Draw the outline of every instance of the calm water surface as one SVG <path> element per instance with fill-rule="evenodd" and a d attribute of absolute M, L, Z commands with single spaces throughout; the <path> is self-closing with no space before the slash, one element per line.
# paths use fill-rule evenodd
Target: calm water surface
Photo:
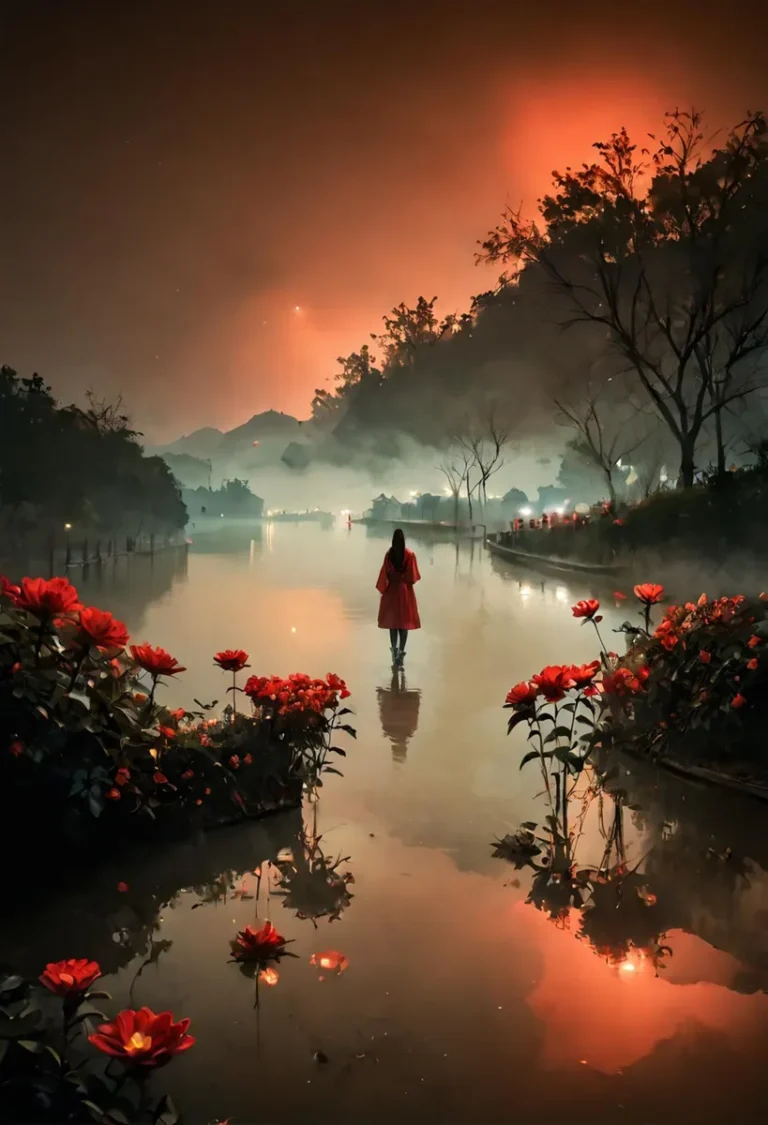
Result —
<path fill-rule="evenodd" d="M 625 814 L 627 856 L 657 895 L 654 926 L 670 951 L 657 975 L 648 961 L 613 965 L 580 935 L 579 918 L 526 904 L 531 875 L 493 857 L 491 842 L 527 819 L 542 819 L 539 772 L 518 767 L 525 734 L 506 735 L 505 692 L 549 663 L 587 661 L 596 653 L 592 634 L 571 618 L 572 601 L 596 592 L 582 579 L 545 580 L 493 560 L 476 544 L 414 543 L 423 577 L 418 593 L 424 629 L 410 637 L 404 677 L 391 676 L 387 636 L 376 628 L 375 581 L 386 542 L 359 529 L 326 531 L 307 525 L 270 525 L 252 540 L 246 532 L 199 537 L 187 555 L 125 561 L 79 582 L 87 598 L 125 618 L 134 638 L 166 646 L 189 670 L 166 694 L 176 706 L 223 697 L 224 679 L 211 665 L 211 654 L 224 647 L 246 647 L 254 673 L 338 672 L 349 681 L 358 735 L 342 765 L 344 778 L 330 777 L 317 807 L 282 817 L 104 865 L 59 893 L 44 892 L 22 910 L 9 908 L 2 926 L 3 959 L 33 973 L 48 959 L 93 956 L 111 974 L 105 984 L 120 1005 L 146 1005 L 191 1017 L 198 1044 L 161 1075 L 159 1089 L 170 1089 L 190 1122 L 299 1120 L 468 1122 L 659 1121 L 744 1122 L 763 1118 L 768 1079 L 763 1046 L 768 1028 L 768 855 L 761 809 L 628 765 L 620 778 L 636 810 Z M 229 940 L 257 911 L 294 941 L 276 987 L 259 991 L 229 961 Z M 320 847 L 354 877 L 348 899 L 328 905 L 307 884 L 306 838 L 319 833 Z M 301 874 L 288 904 L 264 888 L 279 875 L 268 863 L 291 847 Z M 578 862 L 599 866 L 606 845 L 597 809 L 585 821 Z M 345 974 L 320 980 L 309 956 L 331 948 L 350 959 Z M 341 917 L 296 917 L 337 907 Z M 259 902 L 255 901 L 257 865 L 264 871 Z M 621 620 L 608 610 L 607 628 Z"/>

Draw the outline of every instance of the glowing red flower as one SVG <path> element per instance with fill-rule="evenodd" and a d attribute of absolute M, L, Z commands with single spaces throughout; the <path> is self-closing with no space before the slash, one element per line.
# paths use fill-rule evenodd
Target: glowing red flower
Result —
<path fill-rule="evenodd" d="M 247 662 L 250 655 L 243 650 L 224 650 L 214 655 L 214 661 L 221 669 L 229 672 L 236 673 L 248 666 Z"/>
<path fill-rule="evenodd" d="M 119 789 L 112 787 L 104 794 L 107 799 L 116 801 L 121 799 L 121 794 Z"/>
<path fill-rule="evenodd" d="M 506 697 L 506 703 L 515 706 L 528 706 L 533 704 L 538 694 L 538 689 L 535 683 L 522 681 L 511 688 Z"/>
<path fill-rule="evenodd" d="M 233 769 L 238 769 L 240 765 L 240 759 L 238 755 L 234 754 L 228 760 L 229 766 Z"/>
<path fill-rule="evenodd" d="M 245 755 L 243 759 L 243 763 L 247 765 L 251 765 L 253 761 L 252 755 L 250 752 Z"/>
<path fill-rule="evenodd" d="M 574 665 L 570 667 L 569 674 L 574 686 L 578 689 L 588 688 L 593 682 L 595 677 L 600 669 L 600 660 L 594 660 L 588 664 L 579 666 Z"/>
<path fill-rule="evenodd" d="M 572 608 L 572 613 L 575 618 L 583 618 L 589 620 L 593 618 L 600 608 L 600 602 L 596 599 L 590 599 L 588 600 L 579 600 Z"/>
<path fill-rule="evenodd" d="M 50 991 L 60 997 L 74 996 L 86 992 L 101 975 L 100 967 L 96 962 L 85 959 L 68 959 L 46 965 L 45 969 L 38 979 Z"/>
<path fill-rule="evenodd" d="M 268 967 L 259 972 L 259 980 L 269 986 L 276 986 L 279 980 L 279 971 L 272 967 Z"/>
<path fill-rule="evenodd" d="M 615 591 L 613 594 L 613 598 L 617 601 L 622 601 L 627 599 L 627 595 L 619 591 Z"/>
<path fill-rule="evenodd" d="M 191 780 L 195 775 L 193 769 L 188 769 L 181 774 L 181 779 L 186 780 Z"/>
<path fill-rule="evenodd" d="M 121 786 L 127 784 L 130 779 L 130 772 L 128 768 L 124 767 L 120 767 L 116 772 L 114 780 L 116 785 Z"/>
<path fill-rule="evenodd" d="M 263 927 L 258 930 L 248 924 L 243 931 L 238 932 L 235 938 L 230 943 L 234 960 L 241 962 L 255 961 L 262 962 L 279 958 L 285 951 L 285 947 L 289 942 L 277 931 L 270 921 L 266 921 Z"/>
<path fill-rule="evenodd" d="M 155 771 L 153 775 L 153 779 L 156 784 L 167 784 L 168 780 L 167 776 L 161 771 Z"/>
<path fill-rule="evenodd" d="M 646 583 L 634 586 L 634 594 L 640 601 L 649 606 L 657 603 L 662 600 L 664 593 L 664 586 L 650 583 Z"/>
<path fill-rule="evenodd" d="M 186 713 L 184 708 L 177 708 L 169 711 L 169 716 L 178 723 L 185 717 Z"/>
<path fill-rule="evenodd" d="M 80 609 L 78 624 L 77 638 L 80 643 L 105 649 L 123 649 L 128 642 L 129 636 L 126 627 L 121 621 L 115 619 L 111 613 L 92 607 Z"/>
<path fill-rule="evenodd" d="M 735 709 L 739 709 L 745 706 L 748 702 L 745 696 L 738 692 L 731 700 L 731 707 Z"/>
<path fill-rule="evenodd" d="M 121 1011 L 113 1022 L 101 1025 L 88 1037 L 90 1042 L 100 1050 L 127 1063 L 133 1063 L 148 1067 L 159 1067 L 169 1062 L 173 1056 L 190 1048 L 195 1042 L 194 1038 L 186 1033 L 191 1020 L 183 1019 L 174 1024 L 171 1012 L 154 1013 L 146 1007 L 136 1011 L 129 1009 Z"/>
<path fill-rule="evenodd" d="M 123 881 L 117 882 L 117 888 L 118 892 L 123 893 L 127 893 L 129 888 L 127 883 Z"/>
<path fill-rule="evenodd" d="M 538 674 L 533 677 L 533 683 L 537 685 L 539 692 L 547 702 L 553 703 L 563 699 L 567 690 L 574 686 L 570 674 L 570 666 L 564 665 L 560 666 L 547 666 Z"/>
<path fill-rule="evenodd" d="M 754 635 L 749 638 L 747 643 L 749 648 L 754 648 L 761 643 L 761 639 L 758 635 Z"/>
<path fill-rule="evenodd" d="M 757 658 L 753 657 L 748 661 L 746 666 L 748 670 L 752 671 L 758 669 L 758 662 Z"/>
<path fill-rule="evenodd" d="M 176 737 L 176 731 L 172 728 L 162 725 L 158 725 L 158 732 L 164 737 L 168 739 L 172 739 Z"/>
<path fill-rule="evenodd" d="M 701 650 L 698 657 L 699 661 L 704 664 L 709 664 L 711 661 L 712 655 L 709 651 L 705 650 Z"/>
<path fill-rule="evenodd" d="M 159 647 L 154 647 L 148 644 L 130 646 L 130 651 L 133 658 L 139 666 L 156 678 L 163 676 L 170 676 L 186 671 L 167 651 Z"/>
<path fill-rule="evenodd" d="M 17 757 L 21 756 L 23 754 L 25 747 L 24 743 L 18 739 L 14 739 L 9 746 L 10 753 Z"/>
<path fill-rule="evenodd" d="M 49 579 L 24 577 L 21 581 L 19 593 L 14 596 L 16 606 L 29 612 L 41 619 L 47 619 L 57 616 L 65 616 L 79 609 L 80 605 L 77 591 L 66 578 L 58 577 Z"/>

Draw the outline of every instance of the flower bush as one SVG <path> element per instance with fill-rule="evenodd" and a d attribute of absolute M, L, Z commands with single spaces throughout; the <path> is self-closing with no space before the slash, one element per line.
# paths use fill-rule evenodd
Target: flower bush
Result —
<path fill-rule="evenodd" d="M 179 1120 L 170 1098 L 156 1099 L 141 1082 L 141 1071 L 166 1065 L 176 1055 L 191 1048 L 196 1041 L 188 1032 L 189 1018 L 175 1022 L 170 1012 L 153 1013 L 149 1008 L 121 1010 L 111 1022 L 94 1002 L 112 999 L 108 993 L 91 990 L 102 974 L 98 963 L 84 959 L 70 959 L 46 965 L 36 986 L 15 975 L 0 975 L 0 1117 L 3 1121 L 84 1122 L 174 1121 Z M 95 1048 L 121 1069 L 119 1076 L 109 1071 L 107 1062 L 100 1069 Z"/>
<path fill-rule="evenodd" d="M 106 842 L 129 835 L 178 834 L 190 828 L 230 822 L 300 802 L 303 789 L 321 785 L 323 772 L 340 773 L 329 764 L 331 754 L 345 754 L 334 742 L 339 731 L 354 735 L 340 701 L 349 696 L 345 682 L 331 672 L 323 681 L 299 673 L 286 678 L 252 677 L 245 686 L 249 713 L 237 713 L 237 673 L 247 665 L 248 655 L 239 649 L 216 654 L 213 661 L 232 675 L 231 703 L 218 715 L 206 704 L 191 712 L 161 704 L 156 697 L 161 684 L 186 670 L 171 653 L 146 643 L 129 645 L 127 628 L 108 612 L 82 605 L 76 589 L 64 578 L 23 578 L 19 584 L 0 579 L 0 832 L 8 841 L 26 837 L 43 852 L 63 833 L 70 845 L 88 846 L 97 838 Z"/>

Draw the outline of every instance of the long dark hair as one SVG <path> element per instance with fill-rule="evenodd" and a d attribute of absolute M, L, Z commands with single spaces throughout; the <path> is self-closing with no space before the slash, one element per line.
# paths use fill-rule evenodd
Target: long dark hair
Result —
<path fill-rule="evenodd" d="M 388 554 L 388 558 L 395 569 L 402 571 L 405 566 L 405 538 L 402 529 L 398 528 L 393 532 L 392 544 Z"/>

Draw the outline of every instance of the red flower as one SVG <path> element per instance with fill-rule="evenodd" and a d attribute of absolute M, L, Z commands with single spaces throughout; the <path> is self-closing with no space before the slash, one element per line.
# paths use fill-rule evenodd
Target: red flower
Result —
<path fill-rule="evenodd" d="M 739 709 L 743 707 L 747 704 L 747 700 L 745 696 L 740 693 L 736 694 L 731 701 L 731 707 L 735 709 Z"/>
<path fill-rule="evenodd" d="M 121 1011 L 113 1022 L 99 1026 L 96 1032 L 87 1037 L 91 1043 L 106 1054 L 119 1058 L 124 1062 L 130 1062 L 149 1067 L 158 1067 L 166 1064 L 173 1056 L 190 1048 L 195 1042 L 194 1038 L 186 1033 L 191 1021 L 185 1018 L 174 1024 L 171 1012 L 154 1013 L 146 1007 L 136 1011 L 129 1009 Z"/>
<path fill-rule="evenodd" d="M 647 668 L 643 666 L 634 673 L 631 669 L 624 667 L 619 667 L 612 673 L 603 677 L 603 689 L 605 693 L 621 697 L 639 693 L 650 675 Z"/>
<path fill-rule="evenodd" d="M 757 658 L 752 657 L 747 663 L 746 668 L 752 671 L 758 669 L 758 662 Z"/>
<path fill-rule="evenodd" d="M 600 608 L 600 602 L 596 599 L 590 599 L 588 600 L 579 600 L 572 608 L 572 613 L 575 618 L 583 618 L 589 620 L 593 618 Z"/>
<path fill-rule="evenodd" d="M 624 525 L 624 521 L 620 518 L 616 518 L 613 522 L 615 526 L 622 526 Z"/>
<path fill-rule="evenodd" d="M 760 600 L 765 602 L 768 601 L 768 593 L 766 592 L 761 592 L 759 596 Z M 1 579 L 0 582 L 2 581 Z"/>
<path fill-rule="evenodd" d="M 56 577 L 49 579 L 24 577 L 21 581 L 19 593 L 14 598 L 15 605 L 42 619 L 46 619 L 56 616 L 64 616 L 77 610 L 80 606 L 77 591 L 66 578 Z"/>
<path fill-rule="evenodd" d="M 193 769 L 188 769 L 181 774 L 181 779 L 186 780 L 191 780 L 195 776 Z"/>
<path fill-rule="evenodd" d="M 533 704 L 538 694 L 538 689 L 536 684 L 522 681 L 511 688 L 506 697 L 506 703 L 515 706 L 528 706 Z"/>
<path fill-rule="evenodd" d="M 228 759 L 228 763 L 231 768 L 235 769 L 239 768 L 240 764 L 240 760 L 238 755 L 234 754 Z"/>
<path fill-rule="evenodd" d="M 146 643 L 141 645 L 130 646 L 130 651 L 133 658 L 139 666 L 156 678 L 162 676 L 171 676 L 186 671 L 167 651 L 159 647 L 154 647 Z"/>
<path fill-rule="evenodd" d="M 247 765 L 252 765 L 253 759 L 250 752 L 245 755 L 243 759 L 243 763 Z"/>
<path fill-rule="evenodd" d="M 129 888 L 127 883 L 123 881 L 117 882 L 117 888 L 118 892 L 123 893 L 127 893 Z"/>
<path fill-rule="evenodd" d="M 578 689 L 586 688 L 593 684 L 594 679 L 600 668 L 600 660 L 595 660 L 588 664 L 579 666 L 574 665 L 570 667 L 569 674 L 574 686 Z"/>
<path fill-rule="evenodd" d="M 617 601 L 622 601 L 627 599 L 627 595 L 619 591 L 615 591 L 613 594 L 613 598 Z"/>
<path fill-rule="evenodd" d="M 167 776 L 161 771 L 154 771 L 153 779 L 156 784 L 167 784 L 168 780 Z"/>
<path fill-rule="evenodd" d="M 704 664 L 710 664 L 712 656 L 710 652 L 706 650 L 701 650 L 699 653 L 699 661 Z"/>
<path fill-rule="evenodd" d="M 172 728 L 162 725 L 158 725 L 158 732 L 163 736 L 168 739 L 172 739 L 176 737 L 176 731 Z"/>
<path fill-rule="evenodd" d="M 349 698 L 350 694 L 345 681 L 336 674 L 332 673 L 327 673 L 326 678 L 326 682 L 328 686 L 332 691 L 340 693 L 340 698 L 343 699 Z"/>
<path fill-rule="evenodd" d="M 78 640 L 85 645 L 91 645 L 105 649 L 123 649 L 128 642 L 129 636 L 125 625 L 120 621 L 115 619 L 111 613 L 92 607 L 80 609 L 79 616 Z"/>
<path fill-rule="evenodd" d="M 24 743 L 20 739 L 15 739 L 10 743 L 9 748 L 10 753 L 17 757 L 21 755 L 24 751 L 25 747 Z"/>
<path fill-rule="evenodd" d="M 230 942 L 234 960 L 242 962 L 253 961 L 262 962 L 279 958 L 285 951 L 286 940 L 275 928 L 270 921 L 266 921 L 260 931 L 249 925 Z"/>
<path fill-rule="evenodd" d="M 664 587 L 658 584 L 646 583 L 634 586 L 634 594 L 640 601 L 649 606 L 657 603 L 662 600 L 664 593 Z"/>
<path fill-rule="evenodd" d="M 121 800 L 121 794 L 119 789 L 112 787 L 105 793 L 105 797 L 110 800 Z"/>
<path fill-rule="evenodd" d="M 214 656 L 214 662 L 222 669 L 229 672 L 236 673 L 248 666 L 247 662 L 250 655 L 243 650 L 225 650 L 218 653 Z"/>
<path fill-rule="evenodd" d="M 120 767 L 116 772 L 114 780 L 116 785 L 121 786 L 126 785 L 130 778 L 130 772 L 128 768 L 124 767 Z"/>
<path fill-rule="evenodd" d="M 563 698 L 567 690 L 574 686 L 570 674 L 570 666 L 564 665 L 560 666 L 547 666 L 538 674 L 533 677 L 533 683 L 537 685 L 540 694 L 550 703 L 557 702 Z"/>
<path fill-rule="evenodd" d="M 44 972 L 39 977 L 40 982 L 51 992 L 60 997 L 67 997 L 81 994 L 87 991 L 91 986 L 101 975 L 100 967 L 96 962 L 85 959 L 68 959 L 46 965 Z"/>
<path fill-rule="evenodd" d="M 177 722 L 181 721 L 185 717 L 186 713 L 183 707 L 178 709 L 170 710 L 168 715 Z"/>
<path fill-rule="evenodd" d="M 7 597 L 15 602 L 15 601 L 20 591 L 20 587 L 10 582 L 10 581 L 7 577 L 0 575 L 0 596 Z"/>
<path fill-rule="evenodd" d="M 752 635 L 749 639 L 747 643 L 749 648 L 754 648 L 761 643 L 761 638 L 756 635 Z"/>

